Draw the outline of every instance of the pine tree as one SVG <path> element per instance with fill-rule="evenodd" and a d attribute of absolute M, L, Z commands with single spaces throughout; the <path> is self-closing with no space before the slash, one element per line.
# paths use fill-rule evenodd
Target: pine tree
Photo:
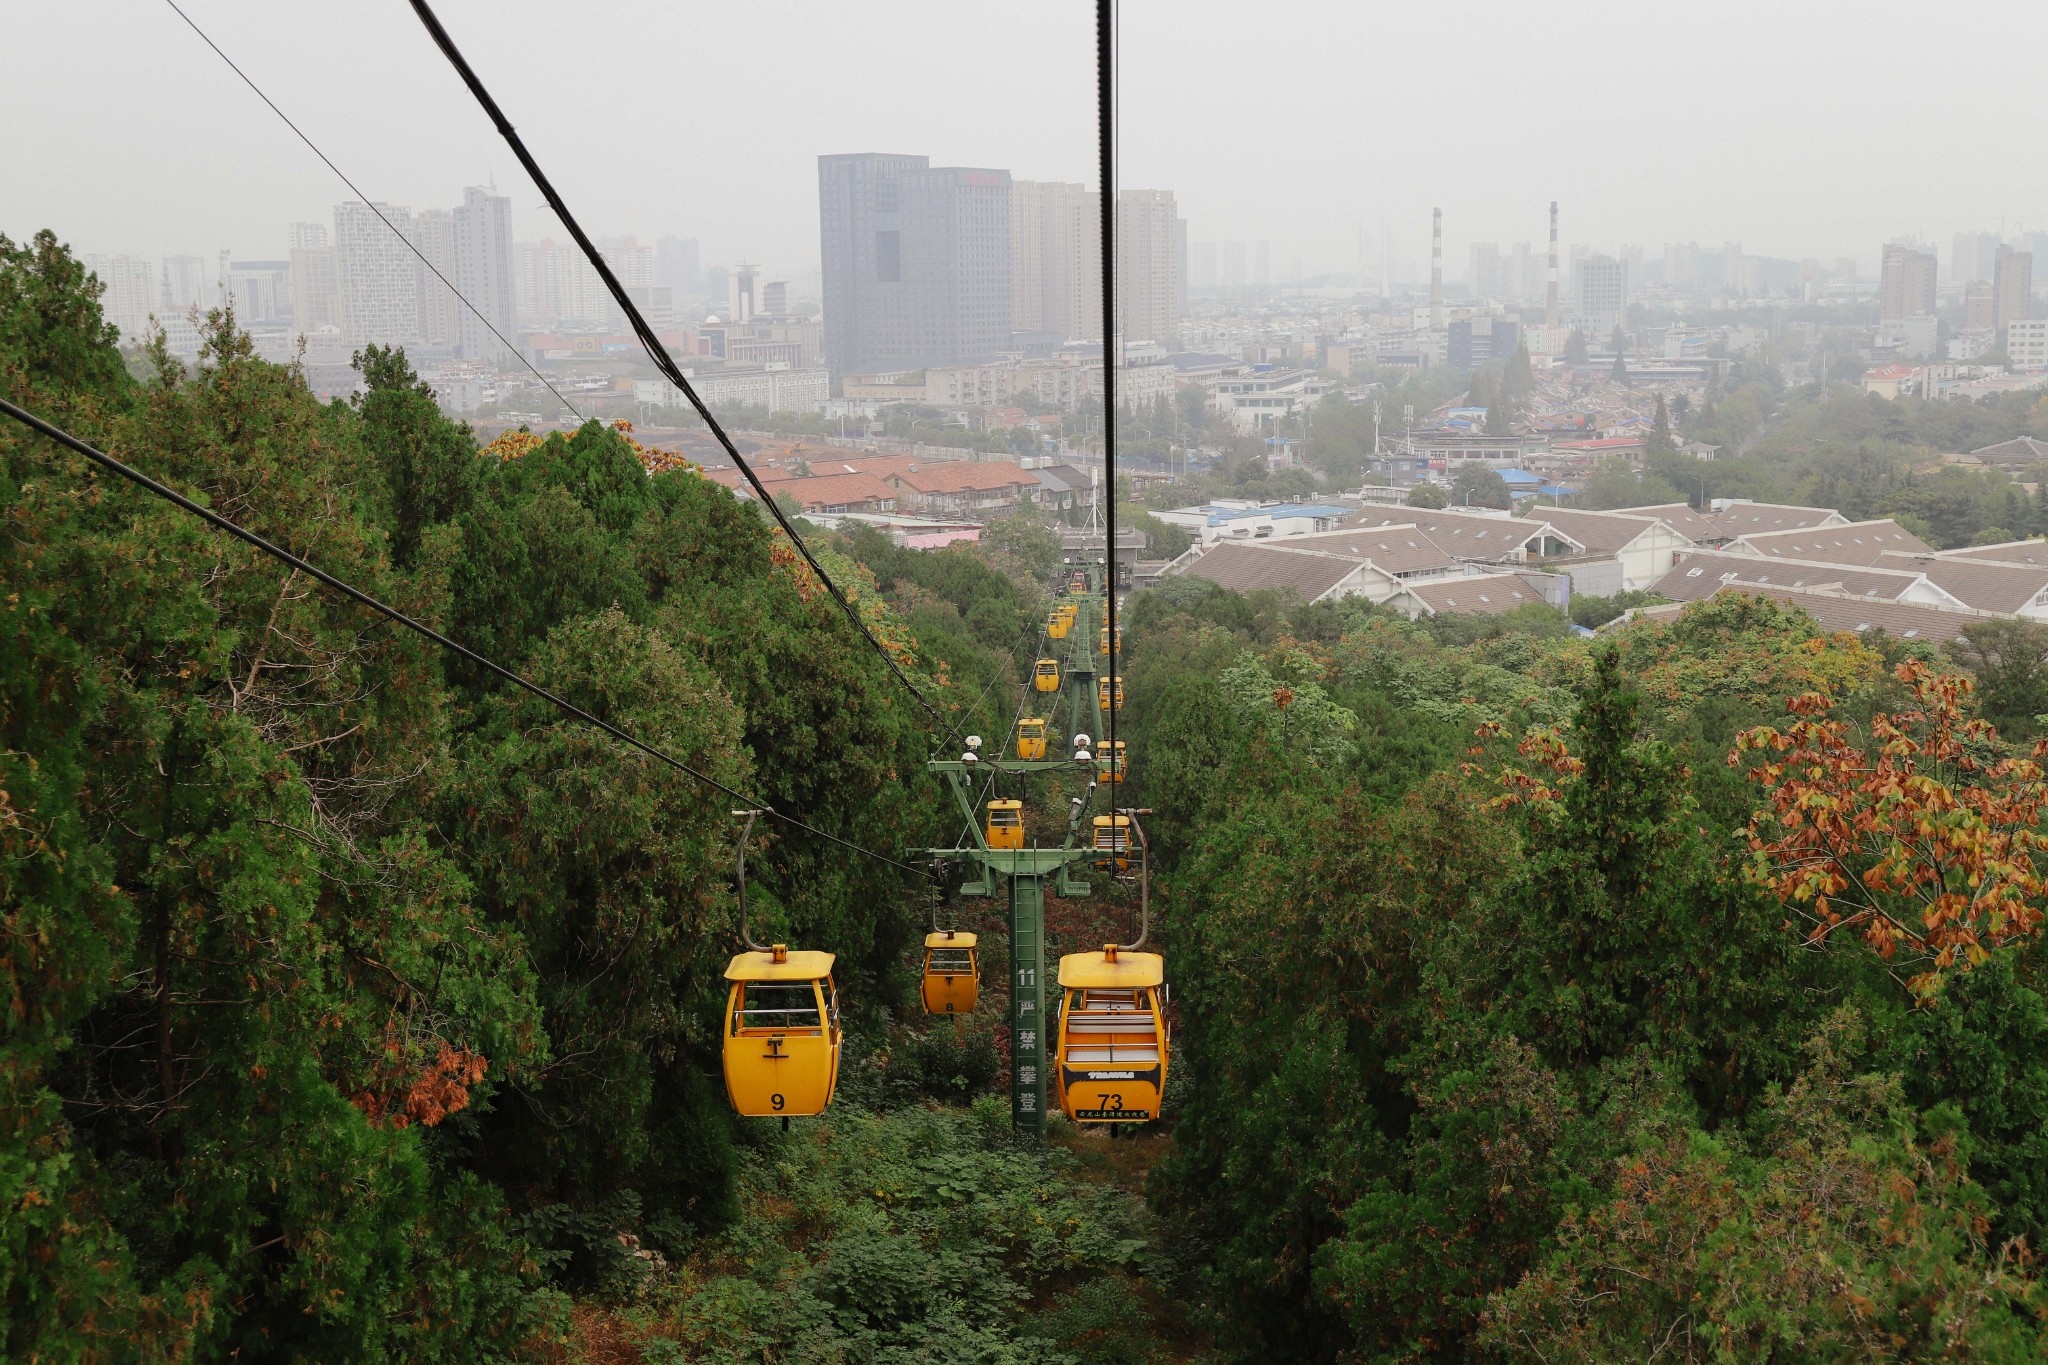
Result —
<path fill-rule="evenodd" d="M 1647 453 L 1652 456 L 1673 454 L 1676 448 L 1672 436 L 1670 420 L 1664 397 L 1660 393 L 1656 402 L 1652 431 L 1648 441 Z"/>

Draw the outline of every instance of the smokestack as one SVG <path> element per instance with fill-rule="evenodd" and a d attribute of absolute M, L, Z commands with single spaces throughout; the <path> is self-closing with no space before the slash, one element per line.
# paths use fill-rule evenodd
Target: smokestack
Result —
<path fill-rule="evenodd" d="M 1431 283 L 1430 301 L 1431 311 L 1431 331 L 1442 331 L 1444 327 L 1443 308 L 1442 269 L 1441 208 L 1435 208 L 1433 212 Z"/>
<path fill-rule="evenodd" d="M 1547 329 L 1555 329 L 1560 325 L 1558 289 L 1559 284 L 1558 263 L 1558 206 L 1556 201 L 1550 201 L 1550 224 L 1546 324 Z"/>

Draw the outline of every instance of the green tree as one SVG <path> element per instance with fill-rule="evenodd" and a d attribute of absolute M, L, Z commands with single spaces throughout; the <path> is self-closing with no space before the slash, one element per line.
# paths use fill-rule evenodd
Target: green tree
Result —
<path fill-rule="evenodd" d="M 1587 344 L 1581 331 L 1575 326 L 1568 335 L 1565 351 L 1565 360 L 1571 364 L 1582 365 L 1589 362 L 1589 354 Z"/>
<path fill-rule="evenodd" d="M 362 441 L 382 476 L 392 527 L 392 560 L 402 568 L 412 568 L 420 556 L 423 537 L 430 526 L 452 520 L 467 510 L 474 489 L 478 467 L 474 438 L 467 428 L 444 419 L 432 388 L 415 376 L 402 350 L 382 348 L 373 343 L 352 357 L 352 363 L 364 378 L 365 390 L 351 399 L 360 414 Z"/>
<path fill-rule="evenodd" d="M 1512 506 L 1512 495 L 1504 478 L 1497 470 L 1477 464 L 1468 464 L 1460 469 L 1453 482 L 1449 500 L 1460 505 L 1499 508 L 1506 509 Z"/>
<path fill-rule="evenodd" d="M 1447 507 L 1450 501 L 1450 494 L 1438 484 L 1419 483 L 1411 487 L 1406 496 L 1406 506 L 1424 509 L 1441 509 Z"/>

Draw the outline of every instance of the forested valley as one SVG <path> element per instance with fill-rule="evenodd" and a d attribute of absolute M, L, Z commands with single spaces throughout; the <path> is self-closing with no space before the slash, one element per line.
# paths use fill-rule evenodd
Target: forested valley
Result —
<path fill-rule="evenodd" d="M 982 1004 L 966 1019 L 926 1020 L 915 1000 L 928 893 L 889 862 L 953 837 L 961 816 L 924 766 L 945 741 L 789 545 L 752 506 L 615 427 L 479 442 L 442 414 L 401 353 L 366 349 L 360 399 L 324 404 L 217 314 L 199 364 L 118 351 L 83 268 L 47 234 L 0 245 L 0 394 L 804 824 L 761 825 L 747 866 L 754 928 L 837 953 L 849 1049 L 832 1109 L 789 1126 L 731 1117 L 718 1075 L 721 968 L 740 942 L 732 798 L 623 746 L 14 424 L 0 431 L 0 951 L 8 992 L 0 1068 L 0 1356 L 21 1361 L 1041 1362 L 2038 1361 L 2048 1349 L 2037 1249 L 2048 1226 L 2048 1006 L 2041 997 L 2043 644 L 2024 626 L 1959 648 L 1823 633 L 1803 614 L 1732 596 L 1586 638 L 1548 608 L 1410 623 L 1363 604 L 1309 606 L 1178 578 L 1129 599 L 1128 798 L 1146 808 L 1176 1035 L 1163 1120 L 1124 1137 L 1057 1121 L 1044 1151 L 1010 1139 L 999 899 L 949 907 L 990 946 Z M 902 551 L 872 532 L 812 541 L 898 665 L 965 731 L 1006 734 L 1058 568 L 1058 539 L 1022 522 L 945 551 Z M 1053 936 L 1078 949 L 1125 921 L 1130 890 L 1050 906 Z M 1056 827 L 1078 778 L 1034 789 L 1032 819 Z"/>

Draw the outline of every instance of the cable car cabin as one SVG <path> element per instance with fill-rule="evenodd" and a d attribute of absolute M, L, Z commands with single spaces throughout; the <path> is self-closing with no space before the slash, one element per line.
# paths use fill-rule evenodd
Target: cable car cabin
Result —
<path fill-rule="evenodd" d="M 1047 658 L 1037 660 L 1034 672 L 1034 689 L 1041 693 L 1057 693 L 1060 689 L 1059 667 L 1056 660 Z"/>
<path fill-rule="evenodd" d="M 1093 817 L 1093 847 L 1096 853 L 1095 866 L 1102 869 L 1125 870 L 1129 867 L 1129 851 L 1131 846 L 1130 817 L 1121 815 L 1105 815 Z"/>
<path fill-rule="evenodd" d="M 1122 740 L 1113 741 L 1113 752 L 1109 743 L 1099 743 L 1097 748 L 1098 770 L 1098 780 L 1102 782 L 1122 782 L 1127 774 L 1127 763 L 1126 742 Z"/>
<path fill-rule="evenodd" d="M 748 951 L 733 957 L 724 975 L 732 983 L 727 1004 L 722 1066 L 728 1095 L 736 1112 L 743 1116 L 808 1116 L 824 1112 L 836 1089 L 842 1038 L 839 1008 L 833 978 L 834 954 L 817 951 L 794 951 L 778 944 L 766 951 Z"/>
<path fill-rule="evenodd" d="M 995 799 L 988 802 L 987 813 L 986 844 L 990 849 L 1021 850 L 1023 845 L 1022 801 L 1015 799 Z"/>
<path fill-rule="evenodd" d="M 1163 960 L 1159 954 L 1121 951 L 1111 944 L 1098 952 L 1065 955 L 1060 959 L 1058 979 L 1063 998 L 1054 1071 L 1061 1108 L 1069 1120 L 1087 1122 L 1143 1122 L 1159 1117 L 1169 1050 L 1168 1031 L 1162 1014 Z"/>
<path fill-rule="evenodd" d="M 1056 640 L 1067 638 L 1076 619 L 1071 608 L 1061 607 L 1056 609 L 1049 615 L 1046 629 L 1049 637 Z"/>
<path fill-rule="evenodd" d="M 925 1013 L 935 1015 L 968 1014 L 975 1008 L 979 992 L 977 935 L 971 932 L 939 931 L 926 935 L 921 997 Z"/>
<path fill-rule="evenodd" d="M 1099 652 L 1106 656 L 1112 653 L 1110 632 L 1106 626 L 1099 633 Z M 1115 653 L 1122 653 L 1122 628 L 1118 627 L 1115 633 Z"/>
<path fill-rule="evenodd" d="M 1079 594 L 1086 594 L 1089 590 L 1089 583 L 1087 571 L 1083 568 L 1074 568 L 1069 571 L 1067 582 L 1067 589 L 1070 593 Z"/>
<path fill-rule="evenodd" d="M 1114 709 L 1120 711 L 1124 700 L 1120 674 L 1113 678 L 1107 677 L 1101 678 L 1098 683 L 1098 702 L 1100 711 L 1107 712 L 1112 709 L 1112 684 L 1114 688 Z"/>
<path fill-rule="evenodd" d="M 1045 719 L 1026 717 L 1018 722 L 1016 746 L 1018 759 L 1035 761 L 1044 759 L 1047 748 Z"/>

